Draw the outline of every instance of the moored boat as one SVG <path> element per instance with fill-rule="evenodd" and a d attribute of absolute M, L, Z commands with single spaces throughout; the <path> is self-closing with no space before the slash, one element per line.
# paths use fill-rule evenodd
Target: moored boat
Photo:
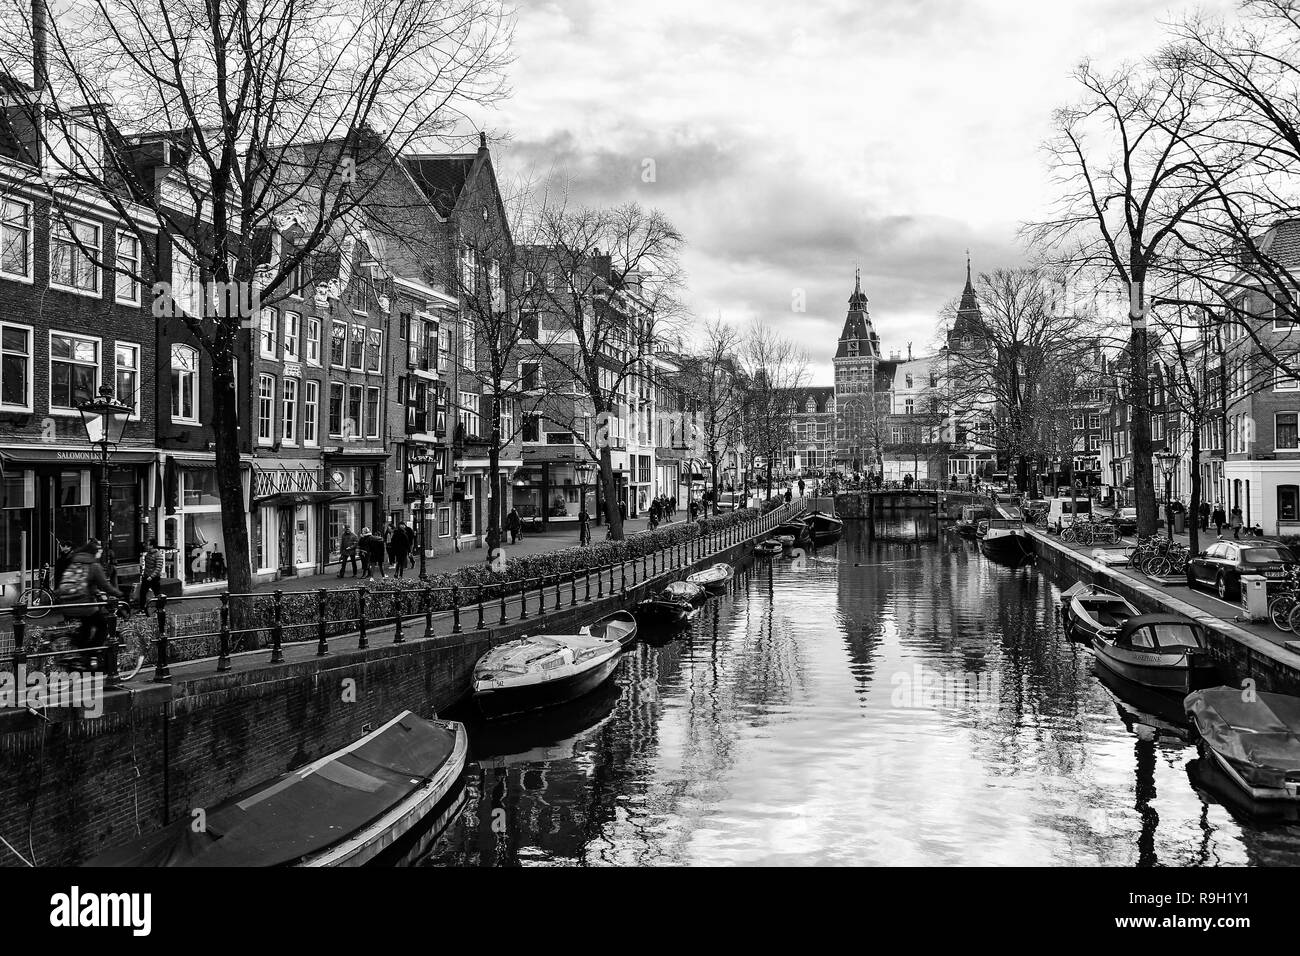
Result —
<path fill-rule="evenodd" d="M 766 539 L 758 544 L 754 549 L 758 554 L 768 556 L 774 556 L 782 554 L 785 549 L 781 541 L 774 539 Z"/>
<path fill-rule="evenodd" d="M 356 866 L 370 861 L 413 828 L 455 791 L 464 769 L 468 747 L 464 725 L 454 721 L 424 720 L 406 710 L 377 729 L 348 746 L 240 794 L 205 812 L 205 826 L 196 832 L 189 814 L 162 830 L 92 858 L 87 866 Z"/>
<path fill-rule="evenodd" d="M 1016 561 L 1033 554 L 1032 548 L 1023 526 L 1023 520 L 1003 517 L 991 517 L 980 522 L 985 528 L 985 533 L 979 537 L 980 552 L 994 559 L 1008 561 Z"/>
<path fill-rule="evenodd" d="M 687 576 L 686 582 L 714 591 L 725 589 L 734 576 L 734 570 L 731 566 L 724 563 L 717 563 L 710 567 Z"/>
<path fill-rule="evenodd" d="M 1131 616 L 1116 628 L 1102 628 L 1092 637 L 1092 646 L 1099 662 L 1127 679 L 1148 687 L 1185 693 L 1206 686 L 1213 681 L 1216 671 L 1199 626 L 1187 618 L 1165 614 Z"/>
<path fill-rule="evenodd" d="M 1079 582 L 1062 593 L 1062 615 L 1067 637 L 1088 642 L 1102 631 L 1115 634 L 1124 622 L 1141 614 L 1136 608 L 1115 592 L 1100 587 Z"/>
<path fill-rule="evenodd" d="M 794 520 L 777 525 L 772 531 L 772 536 L 777 539 L 787 535 L 793 538 L 796 545 L 808 546 L 812 544 L 812 534 L 810 528 L 804 521 Z"/>
<path fill-rule="evenodd" d="M 823 544 L 832 542 L 840 537 L 843 532 L 843 521 L 837 514 L 820 511 L 813 511 L 803 516 L 804 521 L 809 530 L 813 544 Z"/>
<path fill-rule="evenodd" d="M 621 610 L 605 617 L 571 635 L 536 635 L 509 642 L 492 649 L 476 663 L 473 676 L 473 695 L 482 713 L 489 718 L 524 712 L 574 699 L 590 691 L 605 681 L 617 667 L 619 653 L 634 640 L 637 632 L 636 619 L 630 614 Z"/>
<path fill-rule="evenodd" d="M 954 530 L 960 535 L 967 537 L 975 537 L 977 534 L 979 521 L 993 516 L 992 509 L 985 505 L 968 505 L 962 507 L 960 517 L 954 522 Z"/>
<path fill-rule="evenodd" d="M 1200 736 L 1203 749 L 1244 793 L 1255 801 L 1300 801 L 1300 697 L 1221 686 L 1193 691 L 1185 698 L 1184 705 Z"/>
<path fill-rule="evenodd" d="M 683 581 L 674 583 L 638 603 L 634 609 L 634 613 L 639 620 L 651 623 L 673 625 L 686 623 L 698 614 L 700 606 L 706 598 L 704 590 L 698 586 Z"/>

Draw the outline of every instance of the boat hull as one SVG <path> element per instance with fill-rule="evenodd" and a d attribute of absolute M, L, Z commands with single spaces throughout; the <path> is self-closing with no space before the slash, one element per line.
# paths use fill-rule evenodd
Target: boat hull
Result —
<path fill-rule="evenodd" d="M 1003 561 L 1019 561 L 1034 555 L 1026 539 L 1018 534 L 1010 534 L 1000 535 L 986 534 L 979 542 L 981 553 L 988 557 Z"/>
<path fill-rule="evenodd" d="M 1235 785 L 1243 791 L 1251 800 L 1265 803 L 1284 802 L 1300 804 L 1300 786 L 1272 787 L 1253 785 L 1231 759 L 1220 753 L 1203 739 L 1199 742 L 1202 754 L 1207 754 Z"/>
<path fill-rule="evenodd" d="M 620 654 L 614 653 L 586 670 L 551 681 L 475 691 L 475 703 L 485 718 L 492 719 L 531 711 L 577 699 L 597 688 L 609 678 L 617 667 Z"/>
<path fill-rule="evenodd" d="M 1146 687 L 1185 694 L 1215 684 L 1215 669 L 1208 659 L 1200 655 L 1153 654 L 1119 648 L 1100 636 L 1093 636 L 1092 643 L 1098 662 L 1128 680 Z"/>

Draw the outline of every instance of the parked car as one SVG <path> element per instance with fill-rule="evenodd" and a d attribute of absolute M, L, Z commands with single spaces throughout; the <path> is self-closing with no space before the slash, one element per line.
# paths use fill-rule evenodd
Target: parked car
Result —
<path fill-rule="evenodd" d="M 1121 534 L 1136 534 L 1138 525 L 1137 522 L 1137 511 L 1136 507 L 1122 507 L 1115 514 L 1114 519 L 1118 526 Z"/>
<path fill-rule="evenodd" d="M 1271 582 L 1283 580 L 1287 566 L 1297 563 L 1296 555 L 1285 545 L 1277 541 L 1262 540 L 1258 541 L 1219 541 L 1188 561 L 1187 578 L 1189 586 L 1212 585 L 1222 600 L 1236 600 L 1240 594 L 1240 579 L 1243 574 L 1262 575 Z"/>

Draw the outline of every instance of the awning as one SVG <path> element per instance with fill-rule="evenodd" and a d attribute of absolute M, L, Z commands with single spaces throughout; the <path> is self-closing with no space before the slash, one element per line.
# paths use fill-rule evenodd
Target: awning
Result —
<path fill-rule="evenodd" d="M 252 499 L 256 506 L 274 505 L 290 505 L 323 503 L 350 496 L 340 491 L 317 490 L 313 491 L 285 491 Z"/>
<path fill-rule="evenodd" d="M 489 459 L 484 458 L 480 459 L 477 458 L 473 459 L 453 460 L 453 467 L 464 470 L 487 469 L 490 467 Z M 514 468 L 520 468 L 523 464 L 522 460 L 515 460 L 499 459 L 498 464 L 499 469 Z"/>
<path fill-rule="evenodd" d="M 96 464 L 100 463 L 100 452 L 89 448 L 77 449 L 64 449 L 33 446 L 16 449 L 0 449 L 0 459 L 17 464 L 41 464 L 74 463 Z M 109 457 L 109 465 L 141 464 L 155 461 L 157 452 L 152 451 L 130 450 L 119 450 L 111 453 Z"/>

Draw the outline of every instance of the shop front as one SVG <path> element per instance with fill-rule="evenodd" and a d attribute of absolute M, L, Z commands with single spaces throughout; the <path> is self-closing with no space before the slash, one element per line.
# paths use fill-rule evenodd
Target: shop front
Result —
<path fill-rule="evenodd" d="M 508 502 L 511 497 L 504 493 L 523 461 L 512 459 L 498 459 L 500 486 L 494 491 L 491 487 L 488 458 L 467 458 L 453 460 L 450 494 L 451 517 L 457 539 L 462 545 L 471 541 L 481 543 L 488 529 L 490 509 L 500 508 L 503 501 Z M 498 513 L 499 526 L 504 527 L 505 513 Z M 521 509 L 521 517 L 528 520 Z M 514 506 L 519 507 L 517 499 Z"/>
<path fill-rule="evenodd" d="M 132 575 L 140 554 L 139 543 L 149 535 L 150 517 L 144 503 L 149 500 L 155 452 L 139 450 L 120 450 L 112 454 L 108 469 L 109 497 L 107 503 L 101 502 L 99 453 L 83 449 L 48 447 L 0 448 L 0 511 L 0 577 L 5 603 L 12 603 L 23 588 L 17 586 L 23 573 L 55 562 L 58 541 L 67 541 L 77 548 L 100 533 L 99 508 L 109 507 L 109 544 L 114 564 L 125 574 Z"/>
<path fill-rule="evenodd" d="M 252 477 L 252 500 L 256 526 L 255 530 L 257 574 L 265 576 L 289 577 L 320 572 L 328 558 L 321 541 L 328 526 L 328 507 L 344 495 L 341 491 L 327 487 L 320 462 L 315 459 L 283 459 L 255 462 Z"/>
<path fill-rule="evenodd" d="M 166 454 L 162 471 L 163 505 L 161 545 L 163 550 L 165 575 L 179 579 L 186 591 L 220 588 L 226 584 L 228 563 L 226 559 L 219 486 L 214 457 L 199 453 Z"/>
<path fill-rule="evenodd" d="M 324 489 L 334 496 L 325 504 L 324 541 L 324 563 L 337 565 L 341 557 L 340 542 L 345 529 L 359 536 L 365 528 L 382 534 L 384 516 L 383 503 L 382 472 L 386 458 L 381 454 L 364 456 L 358 455 L 337 454 L 325 456 Z"/>

